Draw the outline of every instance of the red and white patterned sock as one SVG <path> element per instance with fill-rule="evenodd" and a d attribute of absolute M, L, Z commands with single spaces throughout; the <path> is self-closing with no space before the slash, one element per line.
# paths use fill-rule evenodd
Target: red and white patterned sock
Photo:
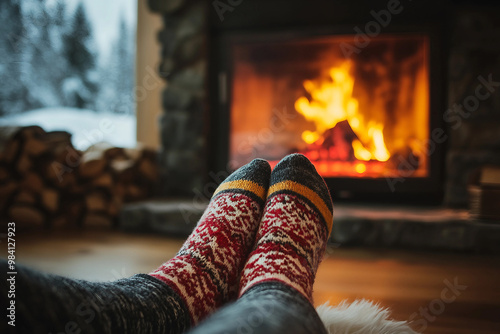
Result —
<path fill-rule="evenodd" d="M 150 275 L 159 279 L 169 285 L 184 301 L 189 310 L 193 326 L 224 303 L 237 296 L 239 277 L 248 255 L 252 248 L 263 210 L 264 203 L 268 189 L 271 169 L 266 160 L 256 159 L 234 172 L 217 188 L 207 208 L 194 231 L 188 238 L 177 255 L 154 271 Z"/>
<path fill-rule="evenodd" d="M 278 163 L 271 175 L 271 180 L 263 216 L 256 239 L 255 249 L 250 255 L 244 268 L 240 284 L 240 296 L 256 285 L 280 282 L 294 289 L 312 302 L 312 289 L 317 269 L 326 249 L 327 240 L 331 232 L 333 220 L 333 205 L 326 185 L 311 163 L 304 155 L 294 154 L 286 157 Z"/>

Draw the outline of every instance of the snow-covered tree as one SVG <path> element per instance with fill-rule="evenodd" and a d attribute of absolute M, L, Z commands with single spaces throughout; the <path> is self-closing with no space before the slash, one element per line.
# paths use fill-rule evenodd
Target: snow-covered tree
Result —
<path fill-rule="evenodd" d="M 63 84 L 63 90 L 66 96 L 67 102 L 70 106 L 93 109 L 95 105 L 95 98 L 99 88 L 97 80 L 96 63 L 96 53 L 92 51 L 92 44 L 93 40 L 91 27 L 86 15 L 85 10 L 82 3 L 80 2 L 74 14 L 68 31 L 64 38 L 64 54 L 69 65 L 69 69 L 73 75 L 65 80 Z"/>
<path fill-rule="evenodd" d="M 54 25 L 58 27 L 61 32 L 65 29 L 67 21 L 66 18 L 66 3 L 62 0 L 58 0 L 55 5 L 53 10 L 52 13 L 54 24 Z"/>
<path fill-rule="evenodd" d="M 67 74 L 68 63 L 63 52 L 61 40 L 63 31 L 65 30 L 63 16 L 64 12 L 56 12 L 57 7 L 61 10 L 59 3 L 56 8 L 49 7 L 45 1 L 38 0 L 31 5 L 29 11 L 26 16 L 31 28 L 30 37 L 31 42 L 27 51 L 29 55 L 29 62 L 31 67 L 29 71 L 29 77 L 24 84 L 28 89 L 28 99 L 32 108 L 41 107 L 58 106 L 63 103 L 63 97 L 61 92 L 61 88 L 63 80 Z"/>
<path fill-rule="evenodd" d="M 135 60 L 134 53 L 134 38 L 131 33 L 130 29 L 127 25 L 125 20 L 122 17 L 120 21 L 119 35 L 115 45 L 116 58 L 118 66 L 118 71 L 116 81 L 116 88 L 120 95 L 120 100 L 129 99 L 131 104 L 121 112 L 129 113 L 133 113 L 133 91 L 135 79 L 134 76 L 134 68 L 135 70 L 134 61 Z"/>
<path fill-rule="evenodd" d="M 27 32 L 24 25 L 20 0 L 2 0 L 0 3 L 0 76 L 0 116 L 24 111 L 26 90 L 22 81 L 23 74 L 23 70 L 25 66 L 24 54 L 27 38 Z"/>
<path fill-rule="evenodd" d="M 134 36 L 131 29 L 122 16 L 120 20 L 119 34 L 112 45 L 112 50 L 101 71 L 101 93 L 99 99 L 99 109 L 119 113 L 130 114 L 134 112 L 134 92 L 133 90 L 135 81 L 134 74 L 135 65 Z"/>

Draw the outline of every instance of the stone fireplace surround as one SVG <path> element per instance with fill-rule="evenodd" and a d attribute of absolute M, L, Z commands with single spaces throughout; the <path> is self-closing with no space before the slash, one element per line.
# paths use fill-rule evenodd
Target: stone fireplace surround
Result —
<path fill-rule="evenodd" d="M 226 172 L 213 168 L 221 158 L 217 133 L 219 125 L 213 115 L 213 102 L 219 92 L 215 87 L 217 74 L 210 65 L 218 54 L 216 40 L 227 31 L 274 31 L 337 25 L 353 29 L 374 20 L 373 13 L 399 4 L 402 9 L 391 17 L 390 25 L 428 24 L 439 28 L 444 35 L 442 48 L 443 80 L 443 122 L 447 140 L 443 143 L 446 150 L 443 172 L 444 206 L 465 208 L 468 202 L 467 181 L 479 167 L 488 164 L 500 165 L 500 86 L 496 83 L 500 80 L 500 7 L 488 1 L 370 1 L 232 0 L 149 0 L 150 9 L 163 17 L 164 27 L 157 35 L 162 47 L 159 73 L 168 82 L 162 97 L 164 112 L 160 122 L 162 148 L 160 155 L 165 178 L 163 196 L 188 199 L 169 206 L 171 210 L 178 211 L 179 207 L 192 208 L 173 214 L 188 224 L 164 231 L 189 230 L 202 211 L 203 198 L 207 199 Z M 432 209 L 436 219 L 426 219 L 419 225 L 420 219 L 410 214 L 412 223 L 403 225 L 405 212 L 420 212 L 427 209 L 375 208 L 371 210 L 348 203 L 340 206 L 341 218 L 337 226 L 341 234 L 339 242 L 346 244 L 400 245 L 409 244 L 417 246 L 423 243 L 412 239 L 412 234 L 435 240 L 422 242 L 432 248 L 475 249 L 475 244 L 490 240 L 493 245 L 498 238 L 498 225 L 473 222 L 468 218 L 466 210 Z M 140 209 L 134 206 L 136 221 L 127 220 L 124 225 L 134 230 L 142 222 L 151 228 L 151 211 L 163 211 L 164 206 L 150 203 Z M 398 232 L 387 238 L 387 230 L 396 228 Z M 374 214 L 373 212 L 387 211 L 387 215 Z"/>

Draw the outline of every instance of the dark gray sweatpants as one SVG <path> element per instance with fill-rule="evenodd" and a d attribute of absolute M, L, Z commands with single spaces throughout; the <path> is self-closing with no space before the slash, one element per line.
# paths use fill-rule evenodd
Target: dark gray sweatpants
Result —
<path fill-rule="evenodd" d="M 130 278 L 104 283 L 91 282 L 42 273 L 22 266 L 17 266 L 15 297 L 15 328 L 7 324 L 9 320 L 5 315 L 1 322 L 0 333 L 41 333 L 45 334 L 110 333 L 158 334 L 163 333 L 183 333 L 188 332 L 192 334 L 290 334 L 327 333 L 311 303 L 296 291 L 278 282 L 269 282 L 256 285 L 247 291 L 240 299 L 223 307 L 194 328 L 190 328 L 190 317 L 184 301 L 165 283 L 148 275 L 136 275 Z M 8 286 L 6 277 L 0 282 L 1 308 L 6 312 L 9 300 L 7 296 Z M 7 263 L 1 259 L 0 268 L 2 273 L 8 272 Z"/>

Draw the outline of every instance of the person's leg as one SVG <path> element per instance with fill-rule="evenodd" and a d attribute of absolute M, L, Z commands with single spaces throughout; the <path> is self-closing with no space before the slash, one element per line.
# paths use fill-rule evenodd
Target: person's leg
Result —
<path fill-rule="evenodd" d="M 313 333 L 326 333 L 326 329 L 319 318 L 312 304 L 312 289 L 317 269 L 326 248 L 326 243 L 331 231 L 333 216 L 333 207 L 328 190 L 323 180 L 317 173 L 313 165 L 303 155 L 292 155 L 285 158 L 276 166 L 271 175 L 271 183 L 262 221 L 257 235 L 255 249 L 250 255 L 242 274 L 240 292 L 241 296 L 236 302 L 223 308 L 191 331 L 190 334 L 221 334 L 252 333 L 267 334 L 288 333 L 292 334 Z"/>
<path fill-rule="evenodd" d="M 197 323 L 229 300 L 237 298 L 240 273 L 252 248 L 262 215 L 269 184 L 271 169 L 267 161 L 256 159 L 232 174 L 217 188 L 206 211 L 194 231 L 184 244 L 176 257 L 162 265 L 150 275 L 164 282 L 175 290 L 185 303 L 188 309 L 193 324 Z"/>
<path fill-rule="evenodd" d="M 149 275 L 137 275 L 130 278 L 108 283 L 95 283 L 39 273 L 19 266 L 16 282 L 16 329 L 21 333 L 80 333 L 115 333 L 182 333 L 226 302 L 237 296 L 240 273 L 253 244 L 261 217 L 269 183 L 270 169 L 269 164 L 262 160 L 255 160 L 231 175 L 219 186 L 200 221 L 177 255 Z M 3 281 L 0 289 L 7 291 Z"/>
<path fill-rule="evenodd" d="M 15 303 L 16 309 L 15 328 L 2 321 L 0 328 L 2 333 L 88 333 L 181 333 L 187 330 L 191 323 L 190 316 L 182 299 L 168 286 L 162 282 L 148 275 L 136 275 L 130 278 L 107 283 L 99 283 L 67 278 L 62 276 L 46 274 L 18 265 L 16 269 L 16 290 Z M 7 262 L 2 261 L 0 267 L 3 272 L 7 272 Z M 2 282 L 1 287 L 2 297 L 7 295 L 6 288 Z"/>
<path fill-rule="evenodd" d="M 325 327 L 311 303 L 298 292 L 285 284 L 276 281 L 263 284 L 258 284 L 252 287 L 239 299 L 235 302 L 223 307 L 191 330 L 188 334 L 315 334 L 327 334 Z"/>

